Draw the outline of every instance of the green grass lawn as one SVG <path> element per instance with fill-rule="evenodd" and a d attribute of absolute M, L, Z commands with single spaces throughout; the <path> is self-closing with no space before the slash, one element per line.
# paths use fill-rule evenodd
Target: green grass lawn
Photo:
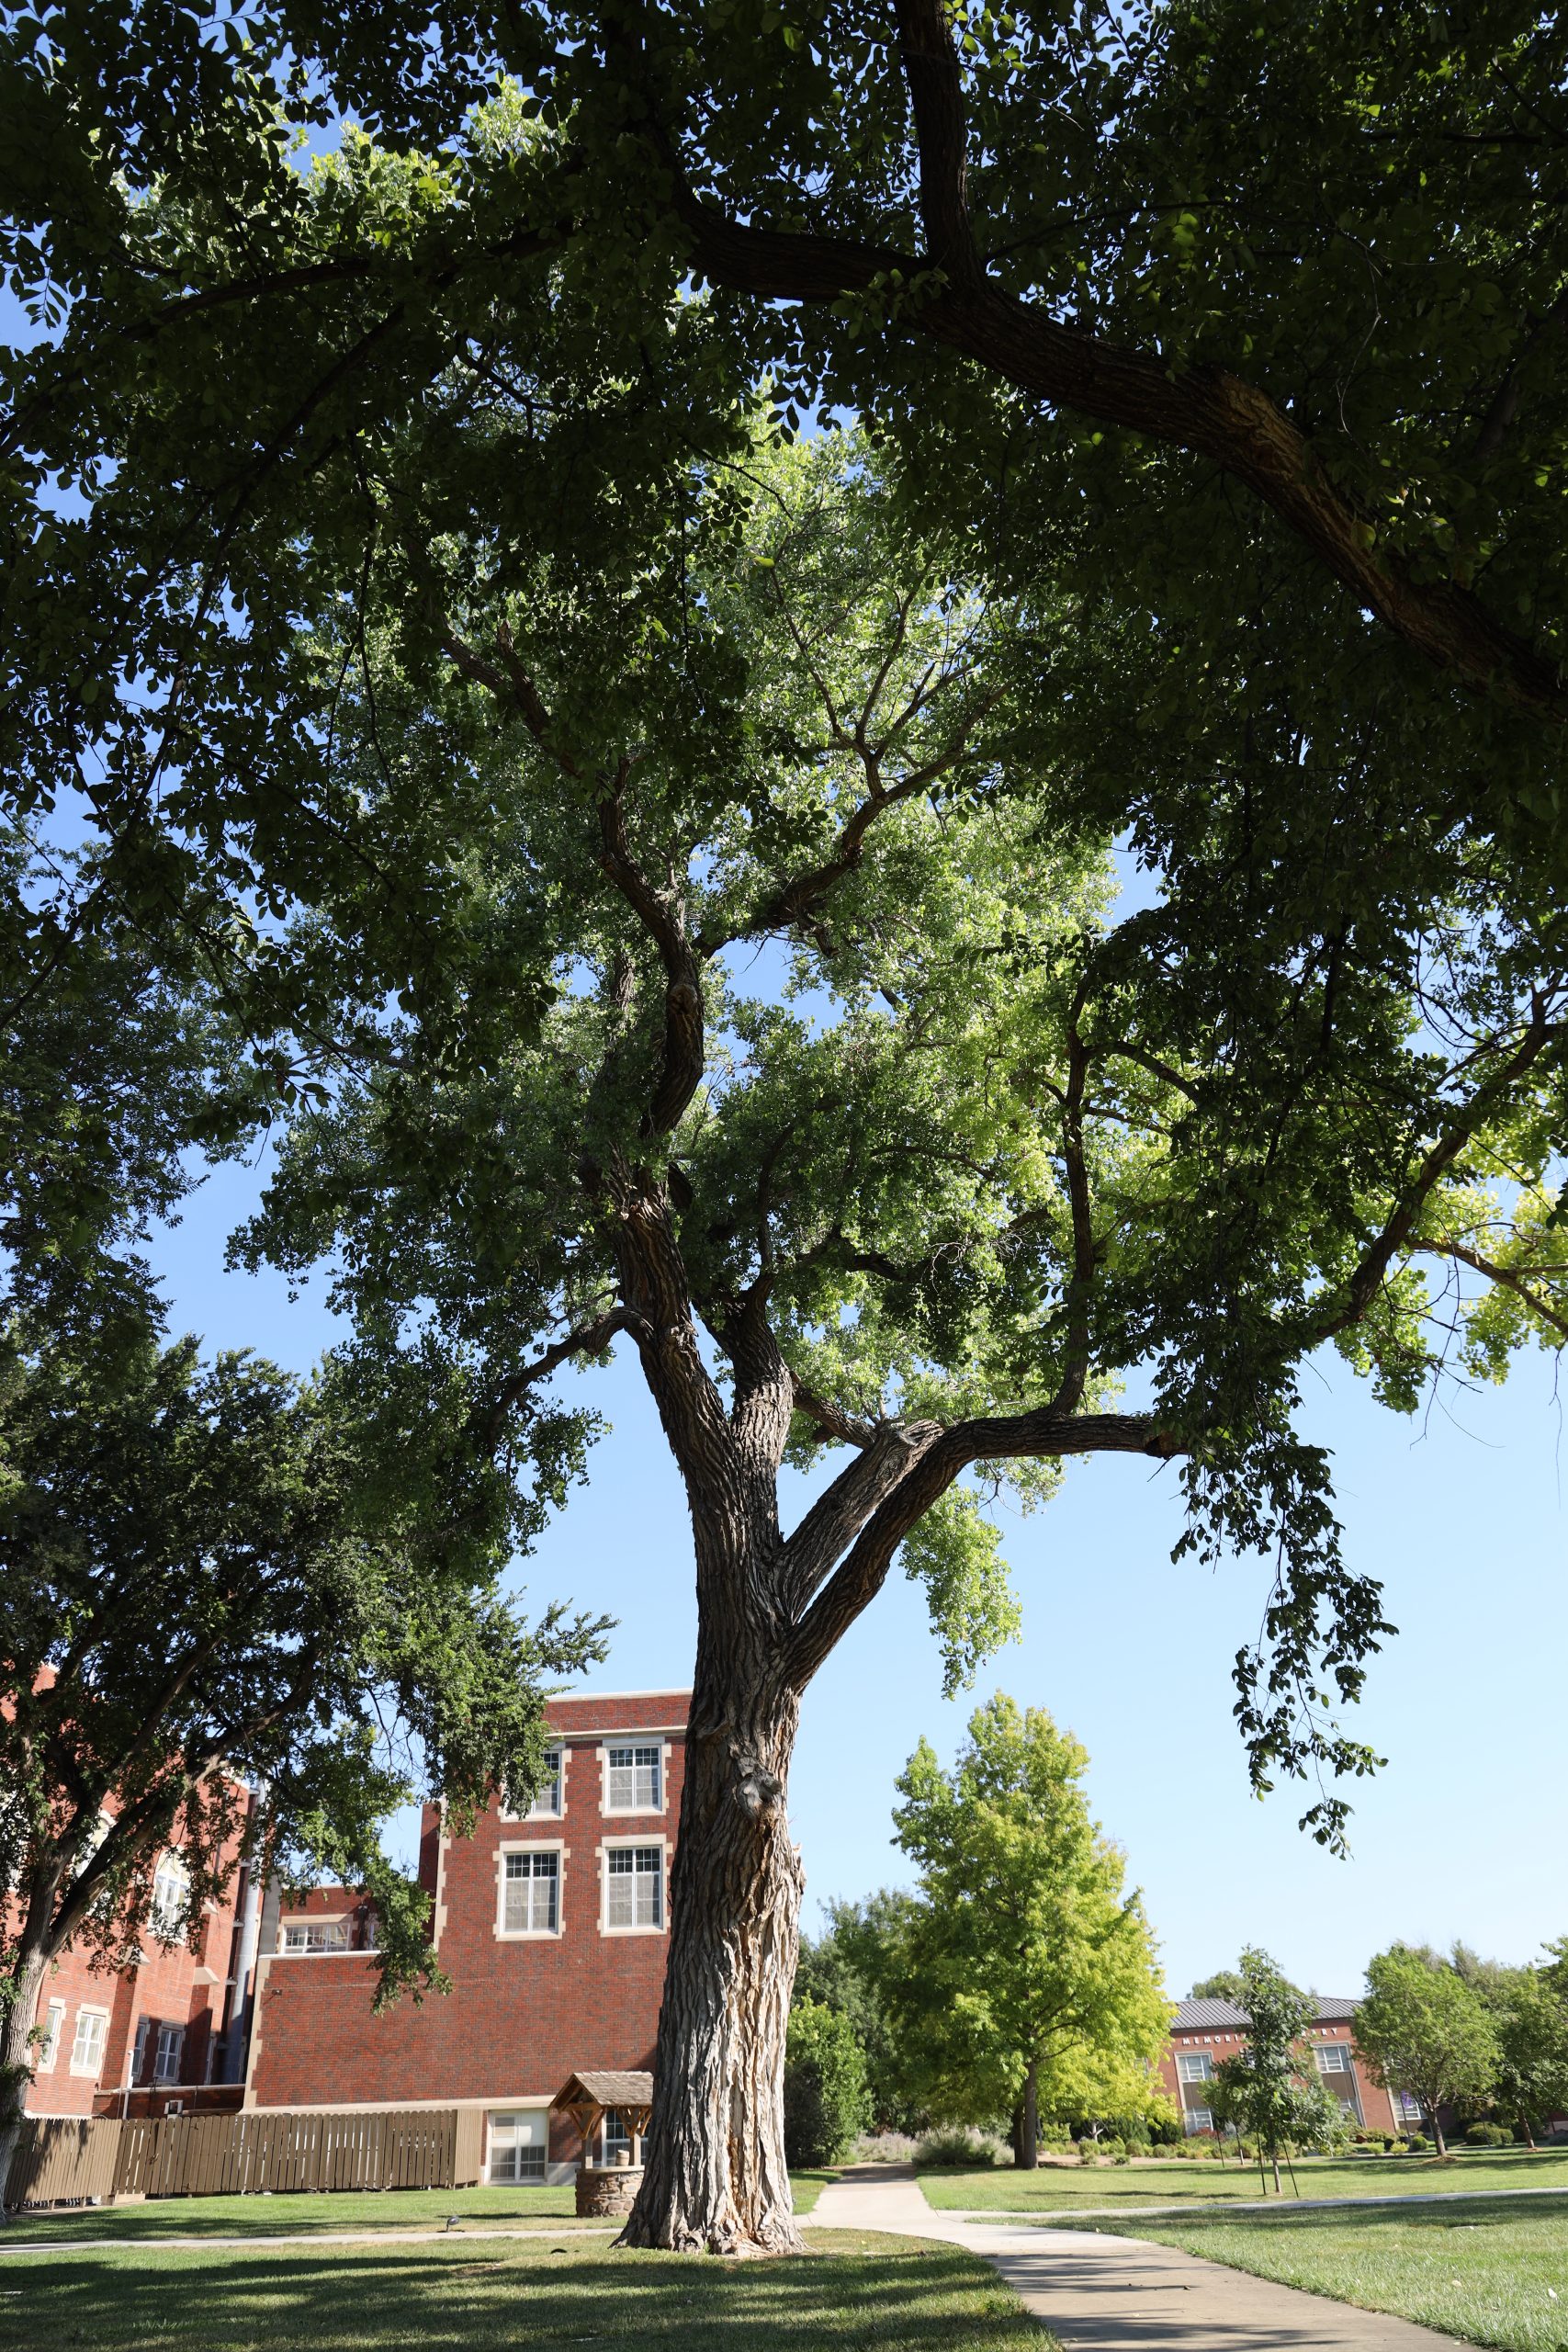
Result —
<path fill-rule="evenodd" d="M 1425 2324 L 1448 2335 L 1513 2352 L 1564 2352 L 1568 2345 L 1568 2201 L 1567 2198 L 1508 2202 L 1481 2199 L 1452 2209 L 1292 2214 L 1285 2206 L 1267 2215 L 1206 2215 L 1139 2224 L 1129 2219 L 1100 2223 L 1100 2229 L 1162 2243 L 1263 2277 Z"/>
<path fill-rule="evenodd" d="M 1052 2343 L 983 2261 L 954 2249 L 863 2233 L 820 2232 L 807 2256 L 734 2263 L 629 2252 L 547 2231 L 535 2241 L 254 2252 L 145 2247 L 0 2258 L 0 2347 L 72 2346 L 96 2352 L 169 2352 L 169 2347 L 210 2346 L 220 2352 L 486 2352 L 518 2342 L 537 2352 L 592 2342 L 649 2352 L 728 2352 L 765 2340 L 771 2352 L 1041 2352 Z"/>
<path fill-rule="evenodd" d="M 258 2235 L 332 2231 L 441 2227 L 454 2212 L 475 2223 L 575 2226 L 573 2187 L 527 2187 L 163 2199 L 134 2205 L 49 2211 L 15 2216 L 8 2232 L 13 2240 L 36 2245 L 107 2236 L 139 2243 L 165 2237 Z M 816 2171 L 791 2177 L 796 2212 L 809 2212 L 832 2172 Z"/>
<path fill-rule="evenodd" d="M 1165 2163 L 1043 2167 L 1031 2174 L 1002 2168 L 980 2171 L 931 2171 L 921 2174 L 920 2186 L 933 2209 L 1043 2212 L 1089 2205 L 1111 2209 L 1152 2204 L 1229 2201 L 1259 2197 L 1258 2170 L 1209 2161 L 1172 2161 Z M 1295 2168 L 1303 2198 L 1369 2197 L 1568 2186 L 1568 2151 L 1470 2152 L 1447 2164 L 1411 2156 L 1301 2160 Z M 1285 2201 L 1291 2201 L 1289 2177 L 1285 2177 Z"/>

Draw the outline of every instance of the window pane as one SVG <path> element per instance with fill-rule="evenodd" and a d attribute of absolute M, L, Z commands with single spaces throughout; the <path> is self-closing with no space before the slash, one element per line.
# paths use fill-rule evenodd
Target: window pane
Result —
<path fill-rule="evenodd" d="M 1325 2074 L 1349 2072 L 1349 2052 L 1346 2045 L 1322 2045 L 1317 2052 L 1320 2070 Z"/>
<path fill-rule="evenodd" d="M 531 1816 L 557 1817 L 560 1815 L 562 1808 L 561 1767 L 561 1749 L 556 1747 L 547 1752 L 547 1776 L 542 1781 L 530 1809 Z"/>
<path fill-rule="evenodd" d="M 617 1810 L 662 1811 L 661 1777 L 661 1748 L 656 1745 L 610 1748 L 609 1755 L 609 1804 Z"/>
<path fill-rule="evenodd" d="M 81 2011 L 78 2016 L 73 2049 L 72 2065 L 96 2073 L 101 2063 L 107 2021 L 101 2014 Z"/>
<path fill-rule="evenodd" d="M 488 2177 L 491 2183 L 545 2181 L 547 2154 L 547 2117 L 541 2109 L 518 2112 L 492 2114 L 490 2119 L 490 2150 Z"/>
<path fill-rule="evenodd" d="M 506 1933 L 555 1932 L 558 1925 L 558 1855 L 553 1852 L 511 1852 L 503 1857 L 504 1875 L 503 1926 Z"/>
<path fill-rule="evenodd" d="M 1178 2058 L 1179 2076 L 1182 2082 L 1205 2082 L 1212 2077 L 1212 2063 L 1207 2052 L 1181 2052 Z"/>

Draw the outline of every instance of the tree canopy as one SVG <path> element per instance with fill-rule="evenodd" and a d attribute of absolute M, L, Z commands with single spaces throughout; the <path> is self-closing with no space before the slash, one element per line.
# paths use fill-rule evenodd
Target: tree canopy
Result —
<path fill-rule="evenodd" d="M 1451 1964 L 1399 1944 L 1373 1957 L 1367 1969 L 1368 1994 L 1357 2010 L 1357 2039 L 1379 2080 L 1389 2087 L 1415 2094 L 1430 2117 L 1439 2155 L 1446 2154 L 1441 2109 L 1457 2100 L 1485 2099 L 1492 2090 L 1500 2058 L 1495 2030 L 1479 1996 Z"/>
<path fill-rule="evenodd" d="M 1280 16 L 1252 0 L 1001 12 L 904 0 L 890 13 L 846 4 L 781 14 L 763 4 L 508 7 L 497 0 L 390 0 L 372 15 L 302 0 L 258 0 L 222 34 L 181 0 L 89 0 L 9 24 L 4 123 L 14 186 L 7 260 L 45 318 L 74 306 L 60 359 L 18 387 L 24 449 L 86 373 L 134 401 L 155 379 L 165 426 L 182 407 L 210 441 L 195 379 L 206 361 L 219 414 L 245 421 L 243 463 L 197 488 L 168 548 L 187 564 L 236 554 L 281 481 L 298 490 L 387 407 L 418 396 L 496 299 L 525 300 L 548 276 L 593 289 L 591 333 L 631 340 L 693 281 L 714 296 L 721 396 L 773 368 L 784 401 L 849 406 L 900 441 L 924 487 L 989 531 L 1005 495 L 1015 549 L 1064 495 L 1089 502 L 1130 570 L 1132 538 L 1193 627 L 1215 626 L 1261 541 L 1309 586 L 1342 690 L 1366 670 L 1408 679 L 1423 663 L 1554 730 L 1562 726 L 1562 156 L 1557 121 L 1568 34 L 1523 0 L 1485 0 L 1456 20 L 1411 1 Z M 287 131 L 353 112 L 420 156 L 415 177 L 334 208 L 304 234 Z M 141 195 L 166 187 L 185 225 L 179 262 L 137 218 Z M 518 94 L 519 136 L 497 145 L 473 112 L 504 83 Z M 1511 786 L 1522 812 L 1542 789 L 1536 763 Z M 1401 658 L 1386 663 L 1362 616 L 1377 615 Z"/>
<path fill-rule="evenodd" d="M 971 1716 L 968 1743 L 949 1773 L 923 1740 L 898 1781 L 897 1841 L 919 1870 L 919 1895 L 886 1955 L 884 1994 L 907 2081 L 934 2114 L 970 2121 L 1013 2116 L 1016 2162 L 1034 2168 L 1041 2117 L 1142 2113 L 1159 2093 L 1153 2064 L 1168 2034 L 1170 2008 L 1138 1892 L 1124 1888 L 1125 1858 L 1091 1820 L 1082 1782 L 1088 1753 L 1044 1713 L 998 1696 Z"/>

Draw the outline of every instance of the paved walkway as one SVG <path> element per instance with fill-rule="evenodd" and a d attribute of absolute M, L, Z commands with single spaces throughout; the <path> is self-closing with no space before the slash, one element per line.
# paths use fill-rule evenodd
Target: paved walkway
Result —
<path fill-rule="evenodd" d="M 1095 2352 L 1453 2352 L 1453 2340 L 1416 2325 L 1252 2277 L 1155 2244 L 1076 2230 L 975 2221 L 929 2209 L 911 2171 L 884 2167 L 862 2172 L 825 2188 L 804 2226 L 873 2229 L 953 2243 L 991 2261 L 1025 2304 L 1066 2347 L 1093 2346 Z"/>

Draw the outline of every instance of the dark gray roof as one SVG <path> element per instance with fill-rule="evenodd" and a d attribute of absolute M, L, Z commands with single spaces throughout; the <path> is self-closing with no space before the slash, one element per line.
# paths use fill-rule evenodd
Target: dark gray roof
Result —
<path fill-rule="evenodd" d="M 1173 2020 L 1174 2029 L 1189 2030 L 1232 2030 L 1247 2025 L 1247 2012 L 1233 2003 L 1220 1999 L 1186 1999 L 1177 2005 Z M 1314 2020 L 1323 2023 L 1353 2021 L 1358 2006 L 1354 2000 L 1325 1996 L 1315 2000 Z"/>

